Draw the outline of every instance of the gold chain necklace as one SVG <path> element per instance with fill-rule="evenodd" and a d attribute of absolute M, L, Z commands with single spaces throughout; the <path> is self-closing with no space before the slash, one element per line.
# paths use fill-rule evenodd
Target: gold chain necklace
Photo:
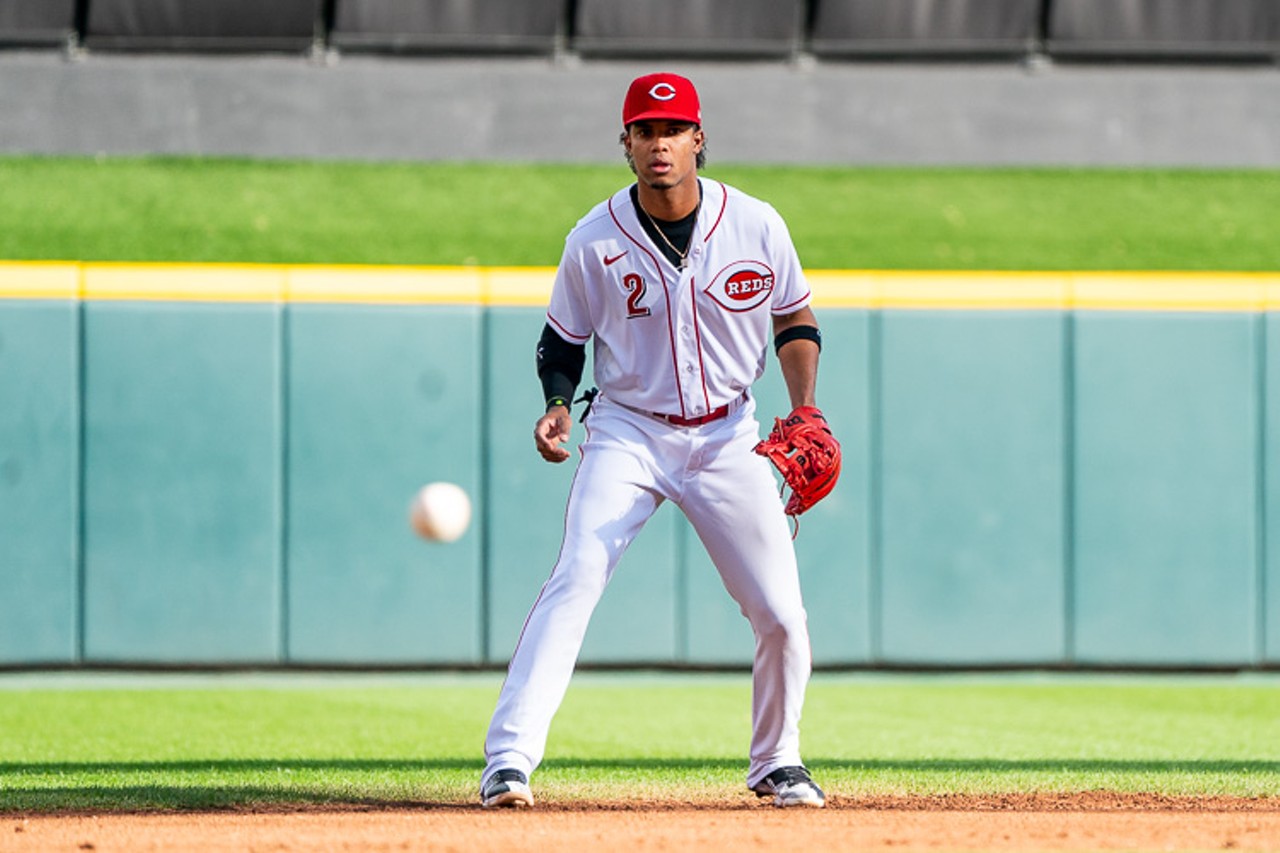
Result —
<path fill-rule="evenodd" d="M 689 241 L 683 253 L 673 244 L 652 216 L 637 198 L 637 204 L 664 243 L 678 256 L 680 260 L 678 267 L 682 269 L 686 268 L 688 264 L 687 256 L 693 241 L 693 235 L 691 230 Z M 695 221 L 701 205 L 701 197 L 692 215 Z"/>

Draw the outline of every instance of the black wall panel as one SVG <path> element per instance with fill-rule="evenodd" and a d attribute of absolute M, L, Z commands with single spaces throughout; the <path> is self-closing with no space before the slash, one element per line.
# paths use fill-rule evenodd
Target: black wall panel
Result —
<path fill-rule="evenodd" d="M 481 50 L 535 52 L 553 52 L 564 22 L 566 0 L 417 0 L 337 0 L 331 41 L 336 47 L 352 49 L 393 50 Z"/>
<path fill-rule="evenodd" d="M 1049 23 L 1049 51 L 1056 55 L 1092 55 L 1190 57 L 1246 57 L 1269 58 L 1280 55 L 1280 0 L 1054 0 Z"/>
<path fill-rule="evenodd" d="M 516 52 L 549 54 L 565 49 L 584 55 L 700 58 L 789 57 L 806 48 L 819 57 L 952 57 L 1015 56 L 1042 49 L 1061 58 L 1153 58 L 1176 61 L 1223 58 L 1280 61 L 1280 0 L 0 0 L 0 46 L 59 45 L 79 35 L 89 48 L 184 50 L 304 50 L 324 38 L 343 50 L 443 52 Z"/>
<path fill-rule="evenodd" d="M 321 18 L 322 0 L 163 0 L 91 0 L 85 42 L 90 47 L 116 47 L 158 49 L 184 49 L 221 48 L 250 50 L 265 49 L 304 49 L 313 42 Z"/>
<path fill-rule="evenodd" d="M 72 0 L 0 0 L 0 44 L 52 44 L 65 42 L 74 30 L 76 1 Z"/>
<path fill-rule="evenodd" d="M 572 48 L 584 54 L 712 56 L 741 55 L 786 56 L 799 48 L 803 22 L 803 3 L 799 0 L 630 0 L 577 0 Z"/>
<path fill-rule="evenodd" d="M 818 55 L 899 54 L 968 54 L 1023 53 L 1035 44 L 1040 32 L 1042 0 L 814 0 L 813 23 L 810 48 Z"/>

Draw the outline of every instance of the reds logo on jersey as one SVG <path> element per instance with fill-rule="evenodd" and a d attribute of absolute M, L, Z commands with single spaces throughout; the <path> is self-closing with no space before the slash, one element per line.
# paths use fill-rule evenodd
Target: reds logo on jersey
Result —
<path fill-rule="evenodd" d="M 729 311 L 740 312 L 752 310 L 768 301 L 773 291 L 775 280 L 774 273 L 767 265 L 757 261 L 738 261 L 727 266 L 716 275 L 705 291 L 717 304 Z"/>

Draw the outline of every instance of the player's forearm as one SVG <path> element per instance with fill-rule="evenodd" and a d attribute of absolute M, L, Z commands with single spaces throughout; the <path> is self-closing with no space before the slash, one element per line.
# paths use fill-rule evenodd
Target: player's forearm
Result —
<path fill-rule="evenodd" d="M 547 324 L 544 328 L 538 344 L 536 354 L 537 372 L 543 388 L 544 398 L 548 409 L 557 406 L 568 406 L 580 381 L 585 361 L 585 346 L 567 343 Z"/>
<path fill-rule="evenodd" d="M 808 340 L 794 340 L 783 347 L 777 352 L 782 374 L 789 394 L 792 408 L 816 405 L 816 384 L 819 355 L 819 346 Z"/>
<path fill-rule="evenodd" d="M 776 352 L 793 409 L 802 406 L 816 406 L 816 385 L 818 364 L 821 347 L 821 336 L 818 331 L 816 318 L 811 309 L 806 307 L 795 313 L 774 318 L 773 326 Z"/>

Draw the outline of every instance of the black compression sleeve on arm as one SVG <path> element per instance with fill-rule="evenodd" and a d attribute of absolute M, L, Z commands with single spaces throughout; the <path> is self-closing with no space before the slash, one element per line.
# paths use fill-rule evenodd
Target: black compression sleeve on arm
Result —
<path fill-rule="evenodd" d="M 585 346 L 569 343 L 559 336 L 550 325 L 545 324 L 539 341 L 536 358 L 537 372 L 542 384 L 544 395 L 548 408 L 554 405 L 568 406 L 581 379 L 586 357 Z"/>
<path fill-rule="evenodd" d="M 820 330 L 816 326 L 808 325 L 799 325 L 786 328 L 774 337 L 775 353 L 788 343 L 795 340 L 810 340 L 817 344 L 820 351 L 822 344 Z"/>

